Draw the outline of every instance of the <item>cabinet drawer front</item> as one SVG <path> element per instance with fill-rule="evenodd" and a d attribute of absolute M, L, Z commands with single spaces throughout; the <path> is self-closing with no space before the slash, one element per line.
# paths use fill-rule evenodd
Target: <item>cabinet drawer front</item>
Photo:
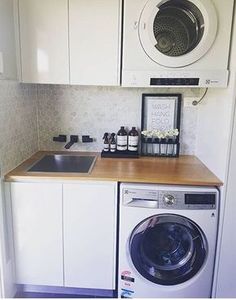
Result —
<path fill-rule="evenodd" d="M 106 289 L 115 289 L 115 265 L 116 243 L 116 184 L 110 183 L 103 184 L 101 183 L 80 183 L 78 184 L 65 184 L 63 188 L 64 200 L 64 226 L 65 286 L 72 287 Z"/>
<path fill-rule="evenodd" d="M 62 230 L 62 184 L 26 183 L 13 183 L 11 186 L 12 210 L 13 222 L 14 240 L 16 267 L 16 282 L 20 284 L 63 286 L 63 263 Z"/>

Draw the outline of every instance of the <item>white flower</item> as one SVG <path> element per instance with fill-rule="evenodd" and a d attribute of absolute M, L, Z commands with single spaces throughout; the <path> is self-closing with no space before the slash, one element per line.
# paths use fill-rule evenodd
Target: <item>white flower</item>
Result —
<path fill-rule="evenodd" d="M 179 135 L 179 130 L 177 129 L 173 129 L 166 131 L 154 130 L 150 131 L 152 130 L 145 130 L 141 132 L 144 137 L 147 138 L 157 138 L 161 139 L 171 137 L 175 137 Z"/>

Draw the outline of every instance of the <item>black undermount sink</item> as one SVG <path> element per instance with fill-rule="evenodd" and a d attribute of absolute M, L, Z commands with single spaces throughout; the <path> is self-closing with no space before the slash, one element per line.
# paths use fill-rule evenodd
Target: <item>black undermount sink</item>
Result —
<path fill-rule="evenodd" d="M 88 173 L 91 171 L 96 159 L 96 156 L 64 155 L 54 154 L 56 155 L 46 155 L 32 166 L 28 171 L 29 172 L 58 172 L 67 173 L 65 172 L 72 173 Z"/>

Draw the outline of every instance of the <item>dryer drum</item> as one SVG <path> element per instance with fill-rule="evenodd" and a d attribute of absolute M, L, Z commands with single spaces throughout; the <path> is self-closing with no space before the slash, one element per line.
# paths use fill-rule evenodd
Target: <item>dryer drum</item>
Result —
<path fill-rule="evenodd" d="M 188 280 L 198 273 L 205 261 L 207 253 L 207 244 L 205 236 L 199 227 L 192 221 L 182 216 L 167 214 L 154 216 L 140 223 L 134 230 L 131 236 L 129 246 L 131 259 L 138 272 L 149 281 L 162 285 L 174 285 L 182 283 Z"/>
<path fill-rule="evenodd" d="M 157 13 L 153 23 L 153 33 L 157 43 L 155 46 L 157 50 L 166 55 L 174 57 L 183 55 L 190 52 L 197 46 L 201 39 L 203 35 L 204 31 L 204 20 L 202 15 L 199 9 L 192 3 L 186 0 L 171 0 L 166 2 L 158 7 L 158 13 Z"/>

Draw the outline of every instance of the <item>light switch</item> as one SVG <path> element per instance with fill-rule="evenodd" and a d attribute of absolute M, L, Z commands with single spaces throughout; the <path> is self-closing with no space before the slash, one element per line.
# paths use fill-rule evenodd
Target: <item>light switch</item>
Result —
<path fill-rule="evenodd" d="M 3 74 L 4 70 L 3 59 L 3 54 L 4 53 L 0 52 L 0 74 Z"/>

